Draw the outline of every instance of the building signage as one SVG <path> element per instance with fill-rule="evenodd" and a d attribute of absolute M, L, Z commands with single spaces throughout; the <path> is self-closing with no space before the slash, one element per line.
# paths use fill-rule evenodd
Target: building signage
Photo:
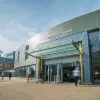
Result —
<path fill-rule="evenodd" d="M 63 32 L 62 34 L 56 34 L 58 35 L 48 37 L 49 40 L 53 40 L 61 38 L 68 36 L 71 31 L 72 33 L 72 28 L 68 30 Z"/>

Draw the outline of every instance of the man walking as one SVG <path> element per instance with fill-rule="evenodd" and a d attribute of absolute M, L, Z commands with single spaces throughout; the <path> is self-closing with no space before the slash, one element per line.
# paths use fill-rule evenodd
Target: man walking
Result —
<path fill-rule="evenodd" d="M 40 77 L 41 81 L 40 79 L 41 83 L 43 83 L 44 75 L 43 76 L 43 71 L 41 69 L 40 73 Z"/>
<path fill-rule="evenodd" d="M 4 80 L 4 72 L 2 70 L 1 77 L 2 75 L 2 80 Z"/>
<path fill-rule="evenodd" d="M 29 83 L 29 79 L 31 74 L 30 68 L 27 68 L 26 74 L 27 80 L 28 84 Z"/>
<path fill-rule="evenodd" d="M 75 79 L 75 84 L 77 87 L 80 83 L 80 72 L 79 67 L 76 67 L 74 71 L 73 70 L 73 75 Z"/>
<path fill-rule="evenodd" d="M 9 76 L 9 80 L 11 80 L 12 74 L 10 71 Z"/>

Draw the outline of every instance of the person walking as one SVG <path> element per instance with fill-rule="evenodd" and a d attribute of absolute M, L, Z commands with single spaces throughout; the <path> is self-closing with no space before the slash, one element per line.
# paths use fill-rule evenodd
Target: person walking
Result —
<path fill-rule="evenodd" d="M 9 80 L 11 80 L 12 74 L 13 73 L 9 73 Z"/>
<path fill-rule="evenodd" d="M 2 80 L 4 80 L 4 72 L 2 70 L 1 77 L 2 75 Z"/>
<path fill-rule="evenodd" d="M 30 68 L 27 68 L 26 74 L 27 80 L 28 84 L 29 83 L 29 79 L 31 74 Z"/>
<path fill-rule="evenodd" d="M 73 70 L 73 75 L 75 79 L 75 86 L 79 86 L 80 84 L 80 72 L 79 67 L 76 67 L 74 71 Z"/>
<path fill-rule="evenodd" d="M 38 80 L 37 82 L 36 80 L 36 83 L 40 82 L 43 83 L 44 77 L 42 70 L 39 71 L 39 76 L 40 76 Z"/>
<path fill-rule="evenodd" d="M 42 84 L 43 82 L 43 80 L 44 78 L 42 70 L 40 72 L 40 80 Z"/>

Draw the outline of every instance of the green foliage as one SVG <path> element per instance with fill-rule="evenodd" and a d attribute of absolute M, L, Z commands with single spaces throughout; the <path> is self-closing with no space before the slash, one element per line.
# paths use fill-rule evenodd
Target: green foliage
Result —
<path fill-rule="evenodd" d="M 33 78 L 34 77 L 35 71 L 33 70 L 31 70 L 31 74 Z"/>

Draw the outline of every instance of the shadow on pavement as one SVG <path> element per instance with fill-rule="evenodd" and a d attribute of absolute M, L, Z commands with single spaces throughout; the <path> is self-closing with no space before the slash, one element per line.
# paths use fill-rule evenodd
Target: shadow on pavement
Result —
<path fill-rule="evenodd" d="M 1 81 L 0 82 L 6 82 L 10 80 L 3 80 Z"/>
<path fill-rule="evenodd" d="M 100 87 L 100 83 L 95 83 L 92 85 L 80 85 L 80 87 Z"/>

